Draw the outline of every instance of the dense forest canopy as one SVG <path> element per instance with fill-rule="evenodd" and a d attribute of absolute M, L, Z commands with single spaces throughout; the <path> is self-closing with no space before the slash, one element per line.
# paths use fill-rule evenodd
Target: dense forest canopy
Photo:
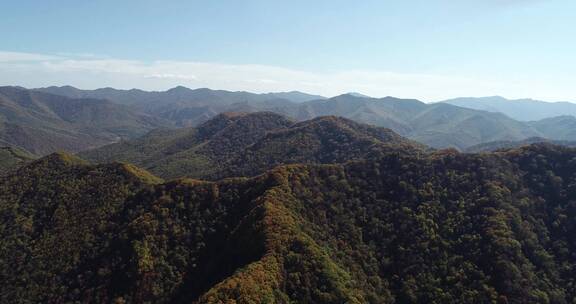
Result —
<path fill-rule="evenodd" d="M 3 178 L 0 183 L 0 260 L 1 302 L 229 303 L 573 303 L 576 298 L 576 175 L 576 150 L 543 144 L 496 153 L 464 154 L 448 150 L 425 155 L 420 154 L 382 153 L 372 160 L 359 160 L 343 164 L 281 166 L 253 178 L 230 178 L 215 182 L 181 179 L 165 182 L 134 166 L 123 164 L 90 165 L 72 156 L 59 154 L 40 159 Z"/>
<path fill-rule="evenodd" d="M 279 165 L 297 163 L 340 163 L 352 160 L 371 158 L 373 155 L 395 151 L 399 153 L 421 153 L 428 149 L 424 146 L 404 138 L 389 129 L 362 124 L 343 118 L 331 116 L 321 117 L 301 122 L 295 122 L 281 115 L 270 112 L 256 113 L 226 113 L 220 114 L 195 128 L 168 130 L 156 130 L 139 139 L 109 145 L 96 149 L 80 153 L 79 156 L 96 163 L 106 163 L 114 161 L 128 162 L 138 165 L 163 178 L 193 177 L 212 180 L 232 176 L 254 176 Z"/>
<path fill-rule="evenodd" d="M 0 304 L 429 304 L 576 304 L 576 88 L 573 84 L 576 59 L 576 0 L 309 1 L 240 0 L 212 1 L 170 0 L 74 1 L 0 0 L 0 120 Z"/>

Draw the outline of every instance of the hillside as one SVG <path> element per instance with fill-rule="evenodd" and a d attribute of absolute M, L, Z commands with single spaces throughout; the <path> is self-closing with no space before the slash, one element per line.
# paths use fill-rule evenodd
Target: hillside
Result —
<path fill-rule="evenodd" d="M 555 140 L 572 141 L 576 140 L 576 117 L 567 115 L 563 115 L 561 116 L 553 117 L 544 119 L 537 121 L 529 122 L 530 125 L 541 133 L 547 138 Z"/>
<path fill-rule="evenodd" d="M 136 164 L 164 178 L 187 177 L 214 179 L 231 176 L 253 176 L 281 164 L 300 163 L 338 163 L 367 157 L 378 152 L 393 151 L 416 153 L 425 148 L 404 138 L 387 129 L 359 124 L 346 119 L 334 117 L 321 117 L 306 121 L 296 123 L 280 115 L 268 112 L 254 113 L 223 113 L 195 128 L 159 131 L 154 131 L 137 140 L 123 142 L 80 153 L 81 157 L 93 162 L 102 163 L 113 161 L 122 161 Z"/>
<path fill-rule="evenodd" d="M 117 141 L 124 138 L 134 138 L 165 124 L 162 120 L 151 116 L 133 111 L 124 106 L 118 105 L 108 101 L 96 99 L 75 99 L 13 87 L 0 87 L 0 143 L 22 148 L 36 154 L 41 155 L 60 150 L 75 152 Z"/>
<path fill-rule="evenodd" d="M 15 302 L 222 303 L 568 303 L 576 297 L 576 243 L 572 237 L 576 231 L 576 194 L 573 190 L 576 150 L 542 145 L 502 153 L 478 155 L 444 151 L 426 157 L 385 153 L 372 161 L 358 161 L 342 165 L 292 165 L 279 167 L 255 178 L 228 179 L 216 182 L 182 179 L 160 184 L 158 180 L 136 168 L 120 164 L 89 166 L 67 155 L 54 155 L 28 165 L 0 182 L 0 215 L 5 221 L 0 227 L 0 279 L 3 283 L 1 302 Z"/>
<path fill-rule="evenodd" d="M 11 170 L 26 163 L 31 161 L 37 157 L 23 150 L 17 148 L 11 147 L 0 147 L 0 176 Z"/>
<path fill-rule="evenodd" d="M 389 97 L 387 98 L 379 99 L 360 97 L 348 94 L 345 94 L 325 100 L 318 100 L 309 102 L 301 105 L 293 115 L 300 119 L 310 119 L 314 117 L 330 115 L 343 117 L 360 122 L 374 125 L 389 128 L 402 135 L 408 134 L 412 129 L 408 121 L 411 116 L 416 114 L 426 107 L 425 103 L 415 100 L 403 100 Z"/>
<path fill-rule="evenodd" d="M 530 99 L 523 99 L 511 100 L 498 96 L 491 97 L 469 98 L 459 98 L 443 101 L 442 102 L 462 107 L 493 112 L 499 112 L 519 121 L 534 121 L 558 116 L 567 115 L 576 116 L 576 104 L 569 102 L 548 102 Z"/>
<path fill-rule="evenodd" d="M 292 91 L 288 92 L 279 92 L 260 94 L 263 95 L 273 97 L 270 99 L 281 99 L 288 100 L 292 102 L 299 103 L 315 100 L 326 99 L 326 97 L 318 95 L 310 94 L 305 93 L 297 91 Z"/>
<path fill-rule="evenodd" d="M 239 176 L 252 176 L 279 165 L 296 163 L 305 164 L 323 164 L 342 163 L 354 160 L 365 159 L 370 159 L 382 153 L 423 153 L 427 148 L 400 136 L 389 129 L 360 124 L 350 120 L 333 116 L 325 116 L 294 124 L 287 128 L 272 131 L 266 134 L 252 145 L 248 146 L 241 152 L 229 159 L 223 159 L 225 170 L 216 177 Z"/>
<path fill-rule="evenodd" d="M 321 115 L 337 115 L 361 122 L 389 128 L 403 136 L 436 148 L 454 147 L 460 149 L 476 144 L 498 140 L 519 140 L 536 136 L 543 136 L 540 132 L 527 123 L 516 121 L 502 114 L 469 109 L 446 104 L 426 104 L 417 100 L 401 99 L 390 97 L 377 99 L 360 97 L 347 94 L 329 99 L 306 103 L 302 106 L 297 117 L 301 119 Z"/>
<path fill-rule="evenodd" d="M 149 92 L 135 89 L 131 90 L 119 90 L 111 88 L 106 88 L 94 90 L 82 90 L 68 86 L 63 87 L 52 87 L 35 89 L 35 91 L 46 92 L 76 98 L 91 98 L 106 99 L 120 104 L 129 105 L 130 107 L 173 122 L 176 126 L 183 127 L 197 126 L 221 112 L 242 111 L 271 111 L 275 109 L 274 104 L 287 105 L 296 108 L 296 104 L 312 100 L 323 99 L 324 97 L 295 91 L 274 93 L 258 94 L 246 92 L 234 92 L 222 90 L 213 90 L 205 88 L 191 89 L 180 86 L 165 91 Z"/>
<path fill-rule="evenodd" d="M 498 140 L 520 140 L 531 137 L 542 136 L 542 134 L 528 124 L 514 120 L 500 113 L 494 113 L 482 111 L 477 111 L 444 104 L 434 104 L 428 105 L 425 110 L 413 117 L 410 121 L 413 131 L 405 136 L 436 148 L 451 147 L 462 149 L 479 143 L 490 142 Z"/>
<path fill-rule="evenodd" d="M 518 141 L 498 141 L 485 143 L 469 147 L 464 151 L 468 153 L 489 152 L 508 149 L 517 148 L 534 144 L 546 143 L 560 146 L 571 147 L 576 147 L 576 141 L 571 141 L 553 140 L 537 137 L 533 137 L 524 140 Z"/>

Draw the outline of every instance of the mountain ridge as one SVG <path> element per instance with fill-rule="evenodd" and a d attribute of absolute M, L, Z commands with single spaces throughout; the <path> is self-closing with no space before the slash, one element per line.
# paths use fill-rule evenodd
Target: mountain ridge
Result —
<path fill-rule="evenodd" d="M 512 118 L 522 121 L 535 121 L 558 116 L 567 115 L 576 116 L 576 104 L 571 102 L 564 101 L 554 102 L 549 102 L 531 99 L 509 99 L 499 96 L 492 96 L 488 97 L 465 97 L 446 100 L 440 102 L 478 110 L 484 110 L 494 112 L 501 112 Z"/>
<path fill-rule="evenodd" d="M 440 103 L 428 104 L 412 99 L 400 99 L 391 97 L 377 98 L 358 97 L 348 94 L 314 100 L 294 102 L 268 94 L 257 94 L 246 92 L 233 92 L 221 90 L 201 89 L 194 90 L 184 87 L 177 87 L 163 92 L 149 92 L 138 90 L 117 90 L 109 88 L 81 92 L 117 102 L 130 104 L 129 108 L 144 112 L 174 127 L 195 127 L 223 112 L 252 112 L 269 111 L 287 116 L 299 121 L 307 120 L 320 116 L 336 115 L 361 122 L 391 129 L 401 135 L 436 148 L 454 147 L 460 150 L 464 150 L 471 146 L 494 141 L 518 141 L 533 137 L 541 137 L 569 141 L 576 140 L 576 129 L 576 125 L 565 119 L 549 118 L 538 121 L 517 121 L 503 114 Z M 71 90 L 67 86 L 49 90 Z"/>
<path fill-rule="evenodd" d="M 81 157 L 96 162 L 125 161 L 140 165 L 163 177 L 219 178 L 225 176 L 253 176 L 282 163 L 315 162 L 326 163 L 350 160 L 381 151 L 394 151 L 416 153 L 425 147 L 400 137 L 391 130 L 359 124 L 349 120 L 332 116 L 315 118 L 309 121 L 296 122 L 276 113 L 268 112 L 256 112 L 254 113 L 223 113 L 195 128 L 182 129 L 162 132 L 161 139 L 156 140 L 156 132 L 150 133 L 148 137 L 141 138 L 131 142 L 124 142 L 81 153 Z"/>
<path fill-rule="evenodd" d="M 109 101 L 94 99 L 75 99 L 62 96 L 10 87 L 0 87 L 0 140 L 5 143 L 22 148 L 32 153 L 41 155 L 60 150 L 67 150 L 73 152 L 94 147 L 116 141 L 122 138 L 134 138 L 154 128 L 166 124 L 157 118 L 129 110 L 125 106 L 117 105 Z"/>
<path fill-rule="evenodd" d="M 576 295 L 573 283 L 576 266 L 571 254 L 576 245 L 571 237 L 575 230 L 573 201 L 576 195 L 569 187 L 574 181 L 576 150 L 548 145 L 536 145 L 504 152 L 485 154 L 463 154 L 451 151 L 439 151 L 428 156 L 388 153 L 371 160 L 359 160 L 341 164 L 295 164 L 276 167 L 252 178 L 236 178 L 213 181 L 183 179 L 148 182 L 129 172 L 121 164 L 90 165 L 65 154 L 54 154 L 20 168 L 18 172 L 0 179 L 0 214 L 6 221 L 0 228 L 0 277 L 5 285 L 0 300 L 18 299 L 34 302 L 66 301 L 186 303 L 266 302 L 277 303 L 383 303 L 440 301 L 470 303 L 487 302 L 518 303 L 565 303 Z"/>

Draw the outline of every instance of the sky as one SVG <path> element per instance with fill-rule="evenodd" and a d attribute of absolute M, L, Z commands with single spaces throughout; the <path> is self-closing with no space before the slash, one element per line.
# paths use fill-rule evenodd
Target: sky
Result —
<path fill-rule="evenodd" d="M 464 96 L 504 96 L 508 98 L 531 98 L 550 101 L 576 101 L 576 0 L 363 0 L 359 1 L 327 0 L 137 0 L 94 0 L 90 1 L 66 0 L 0 0 L 0 85 L 17 85 L 27 87 L 70 85 L 85 89 L 108 87 L 127 89 L 163 90 L 179 85 L 190 87 L 261 92 L 297 90 L 327 96 L 356 92 L 376 97 L 390 96 L 435 101 Z"/>

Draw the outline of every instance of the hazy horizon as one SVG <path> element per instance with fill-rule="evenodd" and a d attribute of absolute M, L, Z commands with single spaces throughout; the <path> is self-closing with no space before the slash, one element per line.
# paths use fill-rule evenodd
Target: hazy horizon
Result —
<path fill-rule="evenodd" d="M 439 100 L 428 101 L 410 97 L 402 98 L 401 97 L 388 95 L 384 96 L 371 96 L 363 94 L 360 92 L 343 92 L 337 95 L 331 95 L 329 96 L 317 94 L 299 90 L 283 91 L 267 91 L 257 92 L 246 90 L 228 90 L 219 88 L 203 87 L 190 87 L 183 85 L 178 85 L 166 88 L 167 89 L 150 90 L 132 87 L 127 88 L 109 87 L 103 87 L 85 88 L 73 86 L 68 84 L 62 85 L 53 85 L 37 87 L 28 87 L 15 84 L 0 84 L 0 87 L 4 86 L 11 87 L 20 87 L 28 90 L 45 89 L 52 87 L 56 87 L 60 88 L 65 87 L 70 87 L 81 90 L 90 91 L 104 89 L 112 89 L 125 91 L 136 90 L 147 92 L 165 92 L 180 87 L 186 88 L 191 90 L 208 89 L 218 91 L 242 92 L 258 94 L 281 93 L 302 93 L 310 95 L 316 95 L 320 97 L 328 99 L 343 95 L 354 95 L 357 97 L 362 97 L 378 99 L 389 97 L 405 99 L 415 99 L 427 103 L 431 103 L 447 101 L 460 98 L 469 99 L 502 98 L 508 101 L 525 101 L 529 100 L 541 102 L 554 103 L 561 103 L 563 102 L 576 103 L 576 101 L 564 100 L 539 100 L 528 97 L 524 98 L 509 98 L 505 96 L 496 95 L 490 96 L 455 96 L 454 98 L 450 98 Z"/>
<path fill-rule="evenodd" d="M 121 89 L 165 90 L 180 85 L 192 88 L 208 88 L 259 93 L 298 91 L 330 97 L 353 91 L 376 97 L 414 98 L 428 102 L 460 97 L 503 96 L 510 99 L 529 98 L 548 101 L 576 101 L 573 51 L 576 45 L 572 40 L 576 29 L 571 13 L 576 7 L 576 3 L 564 0 L 526 0 L 452 1 L 365 1 L 353 4 L 343 1 L 293 1 L 289 3 L 277 1 L 172 1 L 168 3 L 153 1 L 92 1 L 84 4 L 68 0 L 57 3 L 25 0 L 6 4 L 0 15 L 0 25 L 7 30 L 0 44 L 0 84 L 36 87 L 71 85 L 83 89 L 110 87 Z"/>

